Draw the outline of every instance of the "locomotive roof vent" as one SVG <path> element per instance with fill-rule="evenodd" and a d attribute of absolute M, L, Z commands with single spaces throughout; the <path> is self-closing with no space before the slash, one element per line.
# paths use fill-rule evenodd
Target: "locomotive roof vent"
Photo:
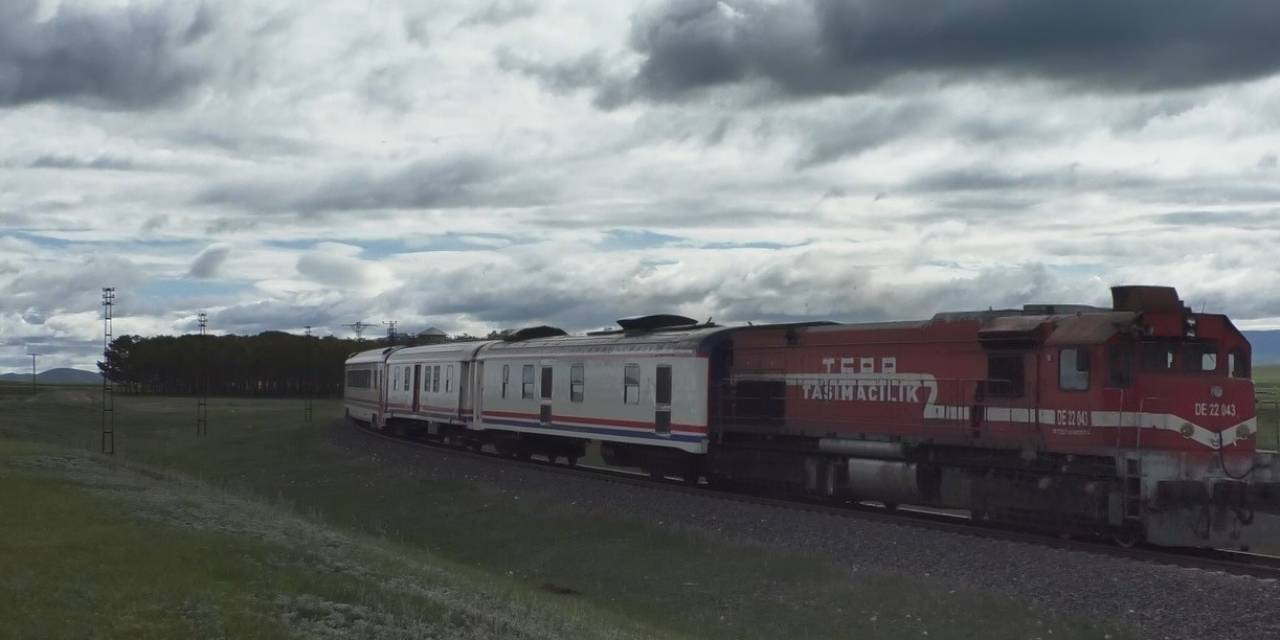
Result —
<path fill-rule="evenodd" d="M 1023 313 L 1033 315 L 1060 315 L 1105 312 L 1110 310 L 1090 305 L 1074 304 L 1027 304 L 1023 306 Z"/>
<path fill-rule="evenodd" d="M 1138 312 L 1151 311 L 1183 311 L 1185 307 L 1179 298 L 1175 288 L 1164 286 L 1129 285 L 1111 287 L 1114 310 Z"/>
<path fill-rule="evenodd" d="M 564 336 L 568 334 L 560 328 L 543 325 L 539 326 L 529 327 L 523 328 L 505 337 L 503 341 L 510 342 L 516 342 L 538 338 Z"/>

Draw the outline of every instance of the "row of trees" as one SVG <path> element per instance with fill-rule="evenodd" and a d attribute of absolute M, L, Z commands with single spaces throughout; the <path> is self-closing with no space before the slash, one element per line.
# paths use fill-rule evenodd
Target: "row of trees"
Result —
<path fill-rule="evenodd" d="M 128 335 L 118 337 L 110 344 L 104 361 L 99 363 L 99 369 L 122 393 L 197 394 L 204 383 L 208 395 L 295 396 L 311 394 L 318 396 L 341 395 L 343 382 L 343 363 L 353 352 L 391 345 L 390 339 L 360 341 L 333 337 L 308 337 L 275 331 L 253 335 L 199 336 L 193 335 L 144 337 Z M 395 344 L 419 344 L 429 340 L 400 336 Z M 456 341 L 485 339 L 479 337 L 463 335 L 447 339 Z M 488 338 L 500 338 L 506 332 L 493 332 Z"/>

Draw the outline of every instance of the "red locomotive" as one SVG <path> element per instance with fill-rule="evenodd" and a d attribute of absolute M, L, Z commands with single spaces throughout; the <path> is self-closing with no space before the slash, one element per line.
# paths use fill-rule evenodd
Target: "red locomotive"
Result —
<path fill-rule="evenodd" d="M 672 315 L 622 320 L 622 329 L 572 337 L 546 327 L 502 341 L 369 351 L 348 360 L 348 416 L 376 425 L 421 428 L 430 436 L 473 447 L 490 446 L 510 455 L 578 459 L 588 441 L 599 441 L 606 462 L 684 478 L 850 499 L 968 509 L 978 520 L 1174 546 L 1246 546 L 1255 508 L 1280 504 L 1280 462 L 1256 452 L 1256 421 L 1248 342 L 1224 315 L 1194 313 L 1167 287 L 1115 287 L 1111 309 L 1072 305 L 1029 305 L 1021 309 L 940 314 L 927 321 L 846 325 L 827 322 L 723 328 Z"/>
<path fill-rule="evenodd" d="M 940 314 L 925 322 L 761 328 L 738 332 L 720 349 L 727 360 L 713 415 L 712 476 L 752 482 L 786 483 L 809 492 L 895 502 L 970 508 L 975 518 L 1073 532 L 1107 533 L 1122 540 L 1181 546 L 1234 546 L 1248 544 L 1243 534 L 1257 504 L 1270 499 L 1275 487 L 1270 460 L 1260 459 L 1255 450 L 1256 419 L 1248 342 L 1224 315 L 1192 313 L 1169 287 L 1116 287 L 1111 308 L 1031 304 L 1022 310 Z"/>

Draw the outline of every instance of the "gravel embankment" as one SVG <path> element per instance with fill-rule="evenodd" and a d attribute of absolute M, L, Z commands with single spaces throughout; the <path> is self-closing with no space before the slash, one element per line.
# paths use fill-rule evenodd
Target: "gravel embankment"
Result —
<path fill-rule="evenodd" d="M 852 576 L 866 569 L 926 576 L 940 584 L 1004 593 L 1034 608 L 1066 615 L 1126 620 L 1141 630 L 1144 637 L 1183 639 L 1239 639 L 1280 638 L 1280 581 L 1233 576 L 1032 545 L 723 500 L 715 497 L 646 489 L 543 472 L 539 469 L 471 459 L 380 440 L 336 422 L 331 428 L 331 444 L 360 455 L 374 454 L 389 467 L 404 466 L 421 479 L 463 477 L 533 499 L 552 499 L 589 517 L 634 518 L 656 526 L 692 532 L 720 542 L 816 555 L 846 568 Z"/>

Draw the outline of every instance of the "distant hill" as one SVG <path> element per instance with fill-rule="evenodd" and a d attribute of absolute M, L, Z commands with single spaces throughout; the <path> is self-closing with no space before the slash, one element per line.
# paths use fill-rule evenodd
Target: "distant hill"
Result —
<path fill-rule="evenodd" d="M 1258 364 L 1280 364 L 1280 330 L 1269 330 L 1265 331 L 1243 331 L 1244 335 L 1251 343 L 1254 362 Z"/>
<path fill-rule="evenodd" d="M 36 381 L 41 384 L 74 384 L 97 385 L 102 383 L 102 379 L 99 373 L 69 368 L 53 368 L 37 374 Z M 31 378 L 30 373 L 10 373 L 0 375 L 0 381 L 9 382 L 30 382 Z"/>

